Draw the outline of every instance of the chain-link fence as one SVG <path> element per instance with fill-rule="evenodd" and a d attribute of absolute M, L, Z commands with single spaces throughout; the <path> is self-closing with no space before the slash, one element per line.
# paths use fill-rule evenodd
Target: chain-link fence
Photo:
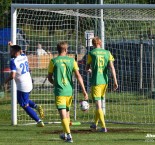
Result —
<path fill-rule="evenodd" d="M 10 71 L 9 65 L 9 61 L 10 57 L 8 52 L 1 52 L 0 50 L 0 88 L 3 89 L 4 89 L 4 84 L 4 83 L 6 79 L 9 75 Z M 7 90 L 11 87 L 7 86 L 9 87 L 5 88 L 6 89 L 8 89 L 4 91 L 9 91 Z"/>

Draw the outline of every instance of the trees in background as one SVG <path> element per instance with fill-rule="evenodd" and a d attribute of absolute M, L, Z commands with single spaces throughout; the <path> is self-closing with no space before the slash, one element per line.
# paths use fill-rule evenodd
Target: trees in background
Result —
<path fill-rule="evenodd" d="M 7 24 L 8 17 L 10 13 L 10 10 L 11 0 L 0 0 L 0 28 L 3 27 L 5 27 Z"/>
<path fill-rule="evenodd" d="M 53 3 L 57 4 L 56 3 L 60 4 L 60 3 L 64 4 L 62 3 L 70 4 L 79 2 L 79 4 L 92 4 L 96 3 L 96 4 L 100 3 L 100 0 L 38 0 L 40 1 L 36 0 L 0 0 L 0 28 L 5 27 L 9 27 L 10 25 L 10 8 L 11 2 L 16 3 L 43 3 L 45 4 L 49 3 Z M 134 3 L 147 4 L 145 3 L 151 4 L 155 4 L 155 1 L 153 0 L 104 0 L 104 3 L 118 4 L 121 3 Z"/>

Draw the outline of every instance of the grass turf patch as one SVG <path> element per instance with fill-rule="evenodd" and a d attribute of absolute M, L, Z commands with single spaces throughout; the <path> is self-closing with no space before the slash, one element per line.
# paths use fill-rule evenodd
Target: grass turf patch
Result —
<path fill-rule="evenodd" d="M 140 145 L 138 144 L 144 145 L 149 144 L 147 145 L 152 145 L 154 144 L 153 139 L 151 143 L 151 141 L 147 140 L 146 136 L 148 133 L 153 134 L 155 134 L 155 128 L 152 128 L 152 126 L 145 126 L 145 127 L 137 125 L 132 125 L 112 124 L 107 124 L 108 128 L 108 133 L 102 133 L 90 130 L 88 125 L 75 126 L 71 126 L 72 134 L 74 142 L 73 144 L 84 145 L 100 145 L 104 144 L 109 145 Z M 61 132 L 62 129 L 60 125 L 50 124 L 52 125 L 47 125 L 43 128 L 38 128 L 34 125 L 28 126 L 10 126 L 6 125 L 4 126 L 0 126 L 0 144 L 14 145 L 18 144 L 23 145 L 27 144 L 28 145 L 45 145 L 43 144 L 49 145 L 53 144 L 54 145 L 59 145 L 63 143 L 66 144 L 65 142 L 60 139 L 59 140 L 59 135 L 62 131 Z"/>

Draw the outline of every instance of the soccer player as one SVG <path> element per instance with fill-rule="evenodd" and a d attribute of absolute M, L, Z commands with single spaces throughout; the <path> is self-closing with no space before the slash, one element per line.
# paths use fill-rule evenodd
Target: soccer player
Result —
<path fill-rule="evenodd" d="M 48 71 L 48 79 L 50 83 L 54 84 L 55 88 L 54 92 L 56 99 L 56 105 L 60 115 L 62 123 L 64 133 L 60 135 L 60 138 L 66 141 L 71 143 L 73 142 L 71 134 L 69 125 L 70 121 L 70 112 L 69 114 L 71 103 L 72 103 L 73 89 L 73 84 L 72 79 L 73 71 L 81 86 L 85 100 L 88 100 L 88 95 L 85 89 L 84 85 L 83 80 L 78 70 L 79 70 L 77 63 L 74 59 L 67 56 L 66 55 L 68 50 L 68 46 L 67 42 L 61 42 L 57 44 L 58 55 L 59 56 L 50 60 Z"/>
<path fill-rule="evenodd" d="M 18 45 L 14 45 L 10 42 L 9 41 L 10 49 L 10 53 L 11 57 L 10 66 L 11 71 L 10 75 L 5 82 L 5 84 L 6 84 L 13 79 L 15 80 L 17 88 L 17 100 L 20 105 L 31 118 L 37 122 L 37 126 L 39 127 L 43 127 L 44 125 L 43 121 L 39 118 L 37 114 L 32 108 L 36 109 L 39 113 L 40 117 L 42 118 L 44 117 L 44 113 L 42 107 L 37 105 L 32 101 L 29 98 L 30 91 L 32 90 L 32 80 L 30 75 L 29 68 L 28 59 L 26 55 L 22 53 L 21 47 Z"/>
<path fill-rule="evenodd" d="M 93 99 L 95 102 L 96 106 L 95 119 L 94 124 L 91 125 L 90 128 L 97 130 L 98 121 L 100 120 L 102 127 L 100 130 L 102 132 L 107 132 L 106 126 L 105 123 L 104 116 L 102 108 L 101 101 L 105 95 L 106 90 L 108 85 L 108 68 L 110 68 L 113 77 L 114 83 L 114 89 L 115 91 L 118 87 L 116 75 L 115 69 L 113 63 L 114 59 L 110 52 L 111 51 L 106 50 L 102 48 L 102 43 L 100 38 L 98 37 L 94 37 L 92 41 L 94 48 L 93 50 L 89 52 L 87 62 L 87 68 L 86 68 L 88 72 L 92 72 L 91 85 L 91 91 Z"/>

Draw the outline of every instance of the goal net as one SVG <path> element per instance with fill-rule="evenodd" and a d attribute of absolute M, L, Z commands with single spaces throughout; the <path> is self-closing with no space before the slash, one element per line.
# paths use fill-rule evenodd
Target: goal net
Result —
<path fill-rule="evenodd" d="M 23 37 L 17 37 L 17 42 L 23 49 L 26 53 L 29 59 L 29 64 L 31 69 L 31 73 L 33 81 L 33 90 L 31 93 L 31 99 L 38 104 L 42 105 L 45 111 L 45 115 L 44 122 L 60 122 L 59 114 L 55 106 L 55 98 L 53 92 L 53 86 L 47 81 L 47 68 L 50 59 L 57 56 L 56 45 L 58 41 L 67 41 L 69 44 L 69 56 L 75 58 L 77 55 L 77 59 L 81 74 L 83 78 L 86 87 L 90 95 L 90 85 L 89 81 L 90 79 L 85 70 L 87 54 L 92 48 L 87 45 L 88 43 L 85 36 L 85 31 L 93 31 L 95 36 L 103 37 L 104 33 L 104 48 L 111 51 L 115 59 L 114 66 L 115 64 L 119 87 L 117 91 L 113 93 L 113 80 L 111 79 L 111 75 L 109 72 L 109 87 L 105 97 L 106 103 L 106 114 L 105 119 L 109 122 L 134 123 L 155 123 L 155 97 L 153 93 L 154 89 L 154 53 L 155 21 L 155 9 L 104 9 L 103 12 L 104 30 L 101 26 L 101 9 L 95 9 L 39 9 L 17 8 L 17 22 L 16 27 L 22 31 L 23 31 Z M 81 89 L 73 77 L 75 86 L 73 103 L 71 110 L 71 121 L 75 120 L 83 122 L 93 122 L 94 114 L 95 109 L 91 95 L 89 97 L 90 108 L 88 112 L 83 112 L 80 110 L 79 103 L 83 97 L 81 91 Z M 18 105 L 18 124 L 34 123 Z M 45 51 L 39 54 L 37 49 L 38 47 L 44 49 Z M 23 44 L 21 43 L 21 39 L 25 39 L 27 43 Z"/>

